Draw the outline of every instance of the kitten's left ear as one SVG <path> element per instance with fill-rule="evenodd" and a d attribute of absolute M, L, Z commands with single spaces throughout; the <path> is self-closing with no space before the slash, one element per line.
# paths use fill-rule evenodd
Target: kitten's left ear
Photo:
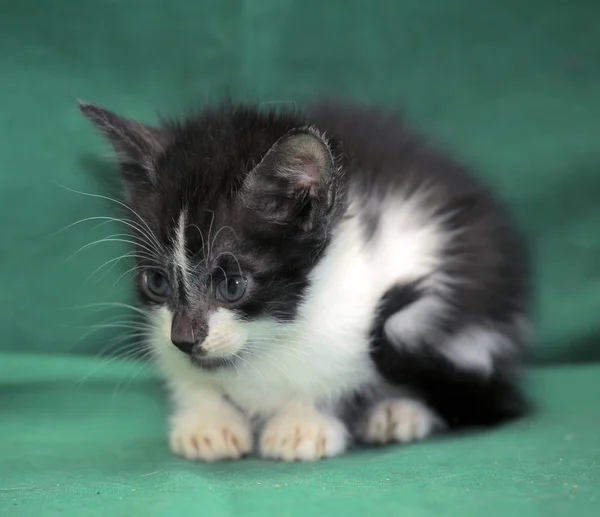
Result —
<path fill-rule="evenodd" d="M 115 150 L 125 176 L 125 180 L 130 182 L 149 181 L 153 182 L 155 173 L 154 168 L 154 160 L 164 149 L 166 145 L 166 137 L 159 129 L 124 118 L 104 108 L 80 101 L 79 106 L 83 114 L 99 129 L 105 134 Z"/>
<path fill-rule="evenodd" d="M 302 128 L 291 132 L 276 142 L 267 153 L 262 160 L 247 176 L 241 194 L 246 205 L 271 222 L 279 224 L 297 223 L 306 229 L 310 229 L 316 217 L 325 215 L 332 207 L 334 200 L 334 187 L 336 172 L 335 162 L 328 143 L 320 133 L 311 128 Z"/>

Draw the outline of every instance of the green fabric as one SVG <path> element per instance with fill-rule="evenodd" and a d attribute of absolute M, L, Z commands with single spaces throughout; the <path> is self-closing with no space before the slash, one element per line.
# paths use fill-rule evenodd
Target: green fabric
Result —
<path fill-rule="evenodd" d="M 106 331 L 80 341 L 82 326 L 103 321 L 95 312 L 71 308 L 95 302 L 126 299 L 128 288 L 120 276 L 131 265 L 124 262 L 103 276 L 108 267 L 87 280 L 97 267 L 127 250 L 123 243 L 99 244 L 67 260 L 80 246 L 121 230 L 108 224 L 94 231 L 96 220 L 53 234 L 78 219 L 111 214 L 111 204 L 70 192 L 57 185 L 90 193 L 104 192 L 99 177 L 116 176 L 115 168 L 102 158 L 108 150 L 76 108 L 76 98 L 99 103 L 130 116 L 154 122 L 156 109 L 173 114 L 226 93 L 267 102 L 302 102 L 323 91 L 404 108 L 411 119 L 443 145 L 474 165 L 512 206 L 535 248 L 539 326 L 535 358 L 547 362 L 599 359 L 597 308 L 600 304 L 600 248 L 595 244 L 600 216 L 600 154 L 598 122 L 600 118 L 600 31 L 596 30 L 600 6 L 596 0 L 566 3 L 542 1 L 404 0 L 392 2 L 297 0 L 188 0 L 168 2 L 161 0 L 96 1 L 66 0 L 7 1 L 0 2 L 0 98 L 4 99 L 0 121 L 0 221 L 4 222 L 0 247 L 2 286 L 0 293 L 0 325 L 4 331 L 3 348 L 28 351 L 97 353 L 118 330 Z"/>
<path fill-rule="evenodd" d="M 599 365 L 567 366 L 600 360 L 600 247 L 596 244 L 600 219 L 600 60 L 599 1 L 551 2 L 544 0 L 403 0 L 384 2 L 357 0 L 122 0 L 0 0 L 0 225 L 0 329 L 0 515 L 42 517 L 52 515 L 79 516 L 247 515 L 266 516 L 325 515 L 430 516 L 439 515 L 600 516 Z M 112 202 L 72 192 L 106 193 L 108 179 L 117 177 L 114 164 L 104 159 L 108 149 L 75 108 L 78 97 L 147 121 L 156 120 L 155 108 L 172 115 L 225 94 L 265 102 L 302 103 L 324 92 L 405 109 L 411 121 L 477 169 L 514 210 L 534 249 L 537 321 L 533 360 L 549 365 L 533 372 L 530 389 L 541 409 L 534 418 L 488 433 L 441 439 L 409 447 L 364 451 L 313 465 L 286 465 L 255 461 L 209 465 L 190 464 L 173 457 L 165 446 L 165 399 L 152 375 L 137 364 L 101 361 L 97 354 L 116 355 L 128 350 L 123 339 L 126 309 L 101 304 L 130 301 L 126 272 L 133 264 L 107 262 L 129 250 L 124 242 L 106 242 L 75 252 L 89 243 L 123 230 L 96 218 L 65 229 L 76 221 L 112 213 Z"/>
<path fill-rule="evenodd" d="M 140 370 L 139 364 L 117 364 L 82 358 L 6 355 L 0 365 L 2 421 L 0 436 L 0 515 L 46 517 L 64 515 L 98 517 L 188 515 L 215 516 L 346 516 L 375 515 L 379 517 L 456 515 L 477 516 L 600 516 L 600 413 L 598 405 L 600 366 L 542 369 L 531 374 L 530 385 L 539 402 L 539 414 L 528 420 L 490 432 L 434 440 L 416 445 L 355 452 L 345 457 L 312 464 L 285 464 L 251 460 L 234 463 L 194 464 L 173 457 L 167 450 L 162 394 L 149 369 Z"/>

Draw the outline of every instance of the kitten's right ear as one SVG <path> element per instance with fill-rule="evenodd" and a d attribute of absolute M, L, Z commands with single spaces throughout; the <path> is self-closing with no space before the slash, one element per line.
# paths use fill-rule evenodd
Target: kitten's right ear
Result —
<path fill-rule="evenodd" d="M 282 225 L 293 224 L 307 231 L 327 217 L 334 205 L 338 173 L 329 143 L 322 134 L 312 127 L 304 127 L 292 130 L 278 140 L 264 156 L 260 163 L 247 175 L 240 193 L 244 205 L 271 223 Z"/>
<path fill-rule="evenodd" d="M 164 150 L 166 146 L 166 137 L 159 129 L 124 118 L 104 108 L 83 102 L 79 102 L 79 107 L 81 111 L 108 139 L 115 151 L 127 180 L 136 181 L 149 180 L 154 184 L 155 176 L 154 164 L 156 159 Z"/>

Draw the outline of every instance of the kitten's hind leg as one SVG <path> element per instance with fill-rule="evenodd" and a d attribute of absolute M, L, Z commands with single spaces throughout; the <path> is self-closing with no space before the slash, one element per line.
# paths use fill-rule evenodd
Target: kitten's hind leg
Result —
<path fill-rule="evenodd" d="M 390 385 L 407 389 L 434 410 L 449 428 L 490 426 L 499 424 L 522 416 L 530 410 L 529 402 L 521 390 L 521 373 L 524 344 L 527 340 L 526 317 L 517 313 L 497 320 L 453 308 L 449 310 L 444 301 L 431 296 L 418 297 L 419 293 L 409 286 L 401 286 L 390 291 L 383 299 L 380 313 L 372 329 L 370 355 L 379 374 Z"/>
<path fill-rule="evenodd" d="M 424 439 L 439 429 L 444 427 L 441 420 L 428 406 L 414 398 L 400 396 L 395 398 L 388 398 L 377 402 L 368 408 L 357 425 L 355 433 L 358 439 L 363 442 L 373 444 L 400 443 L 408 443 Z"/>

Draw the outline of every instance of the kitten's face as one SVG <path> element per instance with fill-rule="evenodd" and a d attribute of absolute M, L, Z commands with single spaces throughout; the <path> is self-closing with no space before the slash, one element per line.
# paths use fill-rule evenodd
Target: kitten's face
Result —
<path fill-rule="evenodd" d="M 246 354 L 261 353 L 261 347 L 272 346 L 278 325 L 292 322 L 308 284 L 308 276 L 328 242 L 330 229 L 341 203 L 336 197 L 337 171 L 327 142 L 314 130 L 302 127 L 302 121 L 293 117 L 259 113 L 252 109 L 223 109 L 206 113 L 181 125 L 168 125 L 160 129 L 150 128 L 121 118 L 101 108 L 82 104 L 82 111 L 106 133 L 119 155 L 125 183 L 126 201 L 137 247 L 138 272 L 137 285 L 141 298 L 156 316 L 160 345 L 189 356 L 194 365 L 208 369 L 231 367 Z"/>

